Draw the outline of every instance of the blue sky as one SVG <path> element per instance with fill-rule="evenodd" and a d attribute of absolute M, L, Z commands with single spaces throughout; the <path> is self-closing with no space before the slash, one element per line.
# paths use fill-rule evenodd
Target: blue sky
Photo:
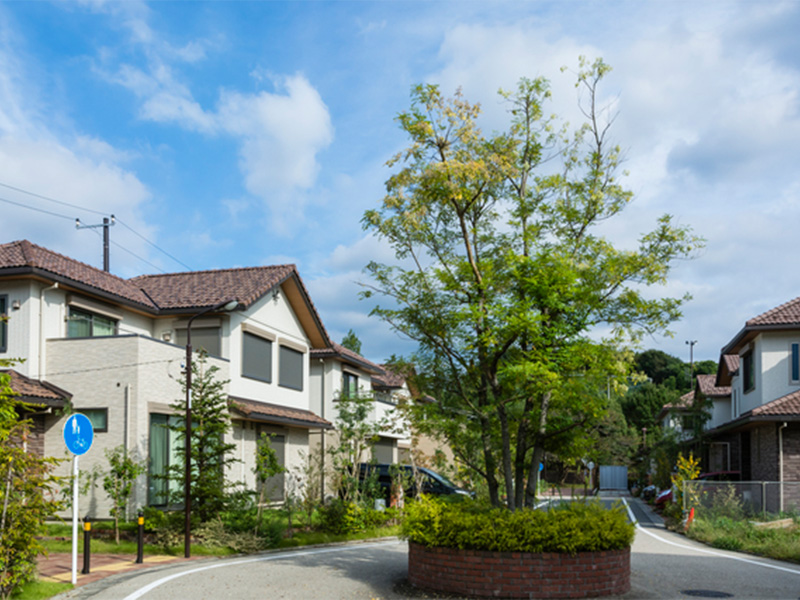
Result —
<path fill-rule="evenodd" d="M 553 111 L 579 123 L 573 76 L 559 67 L 576 68 L 578 56 L 602 57 L 615 68 L 602 91 L 619 112 L 612 136 L 626 151 L 627 183 L 637 200 L 606 233 L 624 246 L 668 212 L 706 238 L 708 247 L 694 260 L 679 264 L 663 294 L 694 295 L 672 339 L 645 339 L 645 344 L 688 359 L 686 339 L 696 340 L 695 357 L 717 359 L 720 348 L 753 316 L 800 295 L 800 278 L 793 269 L 800 203 L 800 115 L 797 110 L 800 87 L 800 2 L 779 2 L 113 2 L 3 2 L 0 11 L 0 242 L 25 239 L 101 267 L 101 243 L 96 230 L 75 230 L 74 217 L 92 225 L 113 212 L 121 222 L 112 228 L 111 268 L 120 275 L 296 262 L 332 337 L 338 341 L 352 327 L 362 339 L 365 355 L 377 361 L 413 348 L 367 314 L 370 307 L 357 299 L 363 266 L 371 259 L 391 261 L 391 253 L 361 229 L 362 212 L 380 203 L 390 170 L 384 164 L 406 142 L 392 119 L 408 106 L 411 86 L 423 82 L 439 83 L 448 94 L 460 86 L 468 99 L 482 103 L 484 130 L 502 129 L 506 115 L 496 90 L 513 87 L 519 77 L 544 75 L 553 82 Z M 48 201 L 13 189 L 29 191 L 88 211 Z M 143 236 L 180 262 L 152 247 Z"/>

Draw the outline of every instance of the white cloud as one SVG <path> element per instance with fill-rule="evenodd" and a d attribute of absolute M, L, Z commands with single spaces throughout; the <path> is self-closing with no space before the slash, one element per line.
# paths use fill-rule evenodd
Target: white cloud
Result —
<path fill-rule="evenodd" d="M 319 169 L 316 154 L 330 144 L 333 138 L 333 129 L 328 110 L 319 94 L 301 74 L 282 79 L 280 87 L 284 94 L 262 92 L 258 94 L 245 94 L 227 91 L 221 97 L 218 117 L 221 128 L 241 139 L 240 158 L 248 192 L 267 200 L 275 189 L 308 189 L 314 182 Z"/>

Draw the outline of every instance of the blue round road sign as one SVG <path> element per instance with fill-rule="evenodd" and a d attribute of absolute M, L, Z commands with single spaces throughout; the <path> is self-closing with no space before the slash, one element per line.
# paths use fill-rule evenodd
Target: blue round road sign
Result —
<path fill-rule="evenodd" d="M 63 437 L 68 450 L 75 455 L 84 455 L 90 448 L 93 441 L 93 427 L 90 421 L 85 415 L 78 413 L 73 413 L 67 420 L 64 426 L 63 433 Z"/>

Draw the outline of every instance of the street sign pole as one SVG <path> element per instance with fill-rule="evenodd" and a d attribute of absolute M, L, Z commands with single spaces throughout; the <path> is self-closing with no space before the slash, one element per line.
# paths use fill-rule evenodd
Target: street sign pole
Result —
<path fill-rule="evenodd" d="M 79 511 L 78 507 L 79 495 L 79 456 L 86 453 L 91 447 L 93 440 L 93 427 L 87 416 L 80 413 L 72 413 L 65 423 L 62 434 L 67 448 L 73 455 L 73 464 L 72 468 L 73 486 L 72 509 L 73 507 L 72 574 L 71 581 L 74 586 L 77 582 L 77 559 L 78 537 L 78 517 Z"/>
<path fill-rule="evenodd" d="M 79 515 L 78 502 L 79 497 L 78 490 L 79 468 L 78 464 L 79 460 L 79 456 L 73 454 L 73 493 L 72 506 L 73 510 L 72 537 L 72 583 L 74 586 L 77 582 L 78 526 L 78 513 Z"/>

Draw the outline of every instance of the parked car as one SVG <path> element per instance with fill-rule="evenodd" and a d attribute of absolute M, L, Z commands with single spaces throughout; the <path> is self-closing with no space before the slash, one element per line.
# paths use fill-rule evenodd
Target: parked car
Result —
<path fill-rule="evenodd" d="M 405 495 L 413 497 L 417 492 L 412 465 L 388 464 L 378 464 L 360 463 L 359 468 L 359 479 L 363 481 L 373 473 L 377 473 L 377 481 L 383 493 L 387 506 L 390 504 L 393 478 L 399 469 L 405 479 L 409 484 L 404 490 Z M 423 467 L 417 467 L 417 471 L 421 476 L 421 493 L 433 495 L 449 495 L 456 494 L 474 498 L 475 494 L 458 486 L 440 474 L 430 469 Z"/>
<path fill-rule="evenodd" d="M 741 481 L 741 473 L 738 471 L 717 471 L 715 472 L 709 472 L 699 475 L 695 480 L 702 481 Z M 656 496 L 655 505 L 658 508 L 663 508 L 667 503 L 672 502 L 673 496 L 674 496 L 672 487 L 661 492 Z"/>

